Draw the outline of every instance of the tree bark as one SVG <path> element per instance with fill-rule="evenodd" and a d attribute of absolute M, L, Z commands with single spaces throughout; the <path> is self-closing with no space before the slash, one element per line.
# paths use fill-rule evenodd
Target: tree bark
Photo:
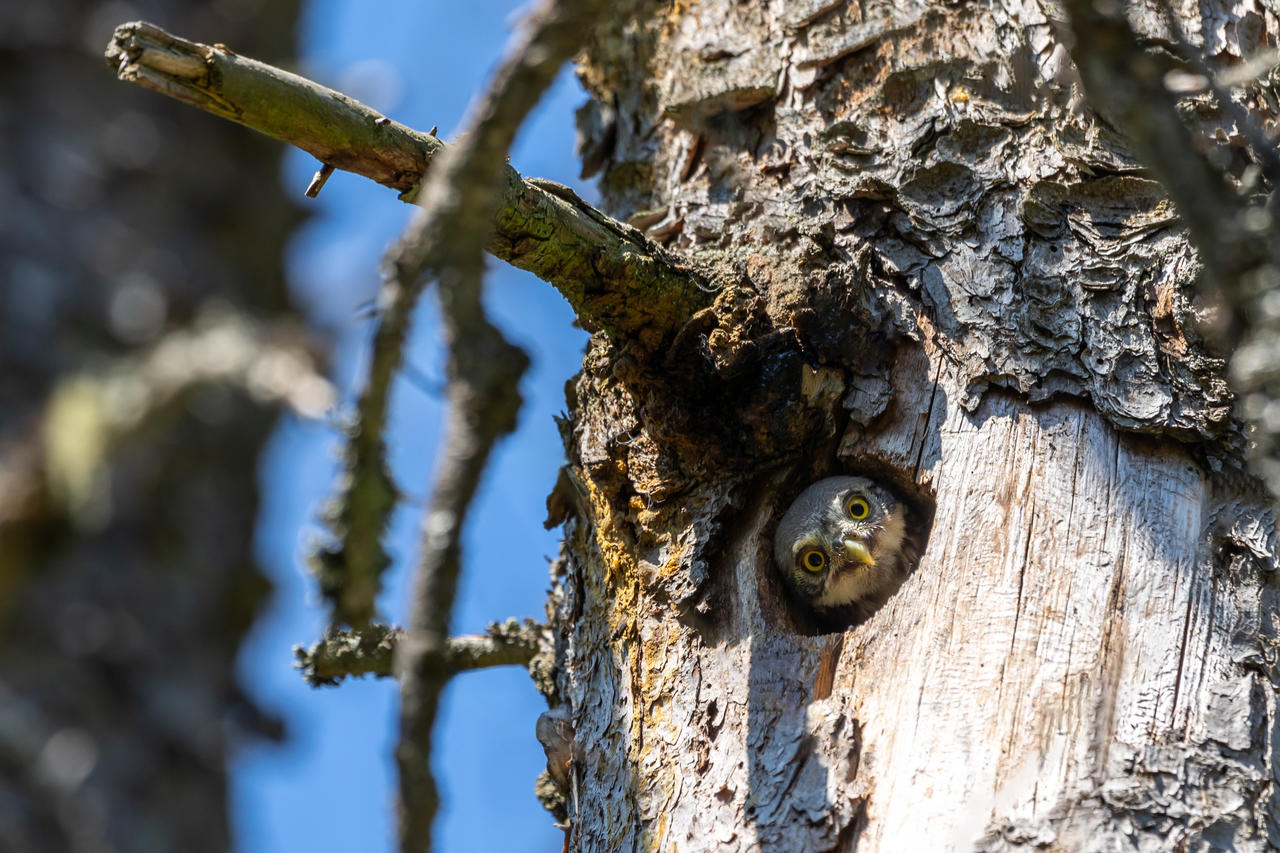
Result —
<path fill-rule="evenodd" d="M 588 162 L 602 162 L 606 208 L 705 263 L 737 274 L 656 360 L 598 333 L 569 392 L 568 471 L 552 500 L 567 532 L 553 597 L 560 695 L 575 732 L 567 809 L 576 850 L 1265 850 L 1280 847 L 1276 550 L 1271 500 L 1241 468 L 1242 441 L 1222 367 L 1192 328 L 1198 259 L 1170 203 L 1107 120 L 1083 103 L 1060 23 L 1037 3 L 701 3 L 637 7 L 591 44 L 579 72 L 595 99 L 580 113 Z M 916 572 L 880 612 L 844 633 L 822 634 L 786 597 L 770 558 L 772 528 L 797 492 L 821 475 L 861 471 L 891 485 L 913 506 L 924 551 Z M 1280 22 L 1268 8 L 1177 5 L 1183 28 L 1218 71 L 1275 45 Z M 1156 8 L 1135 4 L 1129 15 L 1150 48 L 1169 42 Z M 1238 93 L 1268 122 L 1262 83 Z M 1212 131 L 1217 114 L 1192 101 L 1190 119 Z"/>

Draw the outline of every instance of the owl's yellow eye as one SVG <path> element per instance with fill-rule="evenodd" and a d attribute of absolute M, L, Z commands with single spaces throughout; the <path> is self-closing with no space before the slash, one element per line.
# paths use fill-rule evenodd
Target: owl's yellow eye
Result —
<path fill-rule="evenodd" d="M 846 505 L 846 510 L 851 519 L 860 520 L 868 516 L 870 508 L 868 502 L 864 499 L 860 497 L 855 497 L 850 499 Z"/>
<path fill-rule="evenodd" d="M 824 568 L 826 561 L 825 554 L 820 551 L 811 549 L 803 553 L 800 561 L 803 568 L 814 573 L 820 571 Z"/>

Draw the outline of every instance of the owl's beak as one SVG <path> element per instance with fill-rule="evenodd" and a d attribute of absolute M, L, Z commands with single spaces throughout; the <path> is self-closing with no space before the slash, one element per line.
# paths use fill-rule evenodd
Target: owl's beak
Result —
<path fill-rule="evenodd" d="M 875 566 L 875 561 L 870 552 L 866 544 L 861 540 L 851 537 L 845 537 L 838 542 L 848 557 L 854 562 L 871 566 Z"/>

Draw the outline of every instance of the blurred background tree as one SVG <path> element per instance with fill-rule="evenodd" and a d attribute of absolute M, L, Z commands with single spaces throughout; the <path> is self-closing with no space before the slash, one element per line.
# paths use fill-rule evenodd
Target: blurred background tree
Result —
<path fill-rule="evenodd" d="M 314 203 L 301 196 L 316 163 L 263 137 L 120 84 L 101 63 L 114 26 L 141 17 L 313 75 L 422 128 L 438 123 L 447 134 L 499 55 L 517 4 L 384 4 L 376 17 L 355 2 L 23 2 L 0 8 L 0 441 L 0 846 L 17 850 L 278 850 L 391 847 L 393 682 L 353 682 L 340 691 L 313 691 L 294 670 L 291 645 L 313 641 L 324 619 L 305 560 L 320 503 L 331 494 L 337 433 L 326 419 L 325 401 L 350 402 L 367 339 L 379 257 L 410 213 L 374 185 L 340 174 Z M 503 536 L 476 536 L 473 550 L 493 571 L 464 589 L 457 620 L 462 631 L 508 616 L 540 616 L 556 536 L 543 530 L 543 498 L 564 455 L 552 419 L 585 340 L 556 294 L 505 265 L 493 275 L 502 315 L 525 321 L 523 343 L 535 356 L 522 430 L 496 460 L 499 488 L 486 487 L 480 519 Z M 448 795 L 440 827 L 441 849 L 550 848 L 560 837 L 532 792 L 543 759 L 532 724 L 544 704 L 522 671 L 485 671 L 458 681 L 447 698 L 439 758 Z M 396 518 L 390 544 L 399 565 L 410 555 L 418 510 L 411 497 L 425 493 L 441 406 L 434 306 L 423 306 L 411 355 L 415 373 L 398 385 L 393 401 L 392 463 L 412 501 Z M 566 73 L 516 153 L 532 170 L 570 183 L 576 177 L 571 114 L 583 95 Z M 453 82 L 413 85 L 425 54 L 448 64 Z M 279 352 L 274 376 L 246 360 L 252 347 Z M 397 614 L 406 579 L 394 577 L 382 604 Z"/>
<path fill-rule="evenodd" d="M 225 811 L 227 752 L 246 738 L 282 735 L 276 712 L 264 712 L 235 679 L 236 653 L 271 590 L 254 554 L 259 455 L 276 419 L 275 393 L 252 385 L 241 349 L 271 342 L 299 357 L 293 369 L 308 374 L 306 351 L 288 340 L 289 309 L 281 249 L 303 215 L 283 194 L 254 191 L 277 182 L 280 150 L 269 142 L 135 96 L 103 71 L 100 55 L 122 4 L 61 0 L 7 5 L 0 13 L 0 205 L 0 584 L 4 588 L 0 627 L 0 846 L 14 850 L 226 850 L 230 845 Z M 292 55 L 298 3 L 192 4 L 163 11 L 185 26 L 215 31 L 280 61 Z M 210 359 L 235 362 L 219 373 Z"/>

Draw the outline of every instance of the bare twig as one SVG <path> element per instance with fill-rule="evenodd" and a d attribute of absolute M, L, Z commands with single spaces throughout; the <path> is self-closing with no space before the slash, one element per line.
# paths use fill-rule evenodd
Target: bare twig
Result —
<path fill-rule="evenodd" d="M 393 654 L 403 635 L 403 630 L 375 624 L 367 631 L 333 631 L 308 649 L 295 647 L 296 666 L 302 671 L 304 679 L 313 686 L 333 686 L 344 678 L 371 675 L 382 678 L 393 676 Z M 528 666 L 547 646 L 546 627 L 531 620 L 518 621 L 513 619 L 489 625 L 485 634 L 450 637 L 442 653 L 442 667 L 451 675 L 469 670 L 510 665 Z"/>
<path fill-rule="evenodd" d="M 184 40 L 148 23 L 136 22 L 120 25 L 106 51 L 107 61 L 120 79 L 167 95 L 305 150 L 327 165 L 359 174 L 401 192 L 401 198 L 412 202 L 429 167 L 446 146 L 433 135 L 412 130 L 339 93 L 304 78 L 218 47 Z M 571 304 L 586 329 L 607 331 L 644 353 L 658 350 L 696 310 L 710 303 L 708 275 L 649 240 L 642 233 L 601 213 L 569 192 L 557 192 L 554 183 L 523 180 L 513 168 L 504 166 L 493 190 L 498 198 L 492 217 L 496 227 L 486 247 L 492 254 L 553 284 Z"/>
<path fill-rule="evenodd" d="M 430 768 L 430 739 L 441 692 L 449 675 L 444 653 L 460 568 L 460 540 L 465 518 L 489 454 L 499 437 L 513 429 L 519 405 L 518 382 L 528 359 L 486 319 L 481 299 L 484 247 L 490 244 L 499 187 L 506 177 L 505 156 L 519 126 L 563 65 L 579 47 L 600 6 L 599 0 L 548 0 L 534 9 L 486 94 L 467 121 L 468 130 L 423 187 L 423 212 L 395 254 L 386 315 L 375 346 L 374 377 L 385 376 L 399 364 L 403 332 L 424 272 L 432 273 L 438 282 L 444 328 L 449 347 L 449 419 L 430 509 L 424 520 L 422 546 L 414 584 L 408 629 L 399 647 L 396 664 L 401 676 L 401 729 L 397 758 L 400 774 L 400 847 L 403 852 L 428 850 L 439 797 Z"/>
<path fill-rule="evenodd" d="M 306 197 L 311 198 L 318 197 L 319 193 L 332 175 L 336 168 L 330 164 L 322 164 L 321 168 L 315 173 L 304 193 Z"/>

